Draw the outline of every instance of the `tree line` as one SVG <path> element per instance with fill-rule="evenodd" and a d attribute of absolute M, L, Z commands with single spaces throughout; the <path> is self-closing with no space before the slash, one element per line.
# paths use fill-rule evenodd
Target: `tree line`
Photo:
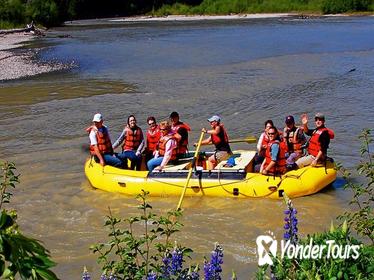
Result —
<path fill-rule="evenodd" d="M 0 0 L 0 28 L 6 28 L 23 25 L 32 21 L 47 27 L 55 26 L 59 25 L 68 20 L 124 16 L 129 16 L 149 14 L 161 16 L 161 15 L 178 14 L 203 14 L 210 15 L 214 14 L 247 13 L 282 12 L 303 12 L 326 13 L 340 13 L 360 11 L 374 11 L 374 0 L 108 0 L 104 1 L 96 0 Z"/>

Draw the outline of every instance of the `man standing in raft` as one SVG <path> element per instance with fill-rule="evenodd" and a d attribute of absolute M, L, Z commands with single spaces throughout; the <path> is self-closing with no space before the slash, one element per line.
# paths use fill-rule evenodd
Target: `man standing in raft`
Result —
<path fill-rule="evenodd" d="M 307 114 L 302 114 L 301 119 L 305 134 L 311 137 L 309 141 L 308 151 L 308 155 L 302 157 L 297 160 L 296 163 L 299 168 L 301 168 L 308 165 L 315 166 L 319 163 L 325 163 L 327 156 L 327 150 L 329 146 L 330 140 L 334 138 L 334 132 L 330 129 L 325 127 L 325 117 L 322 113 L 316 113 L 315 118 L 316 129 L 308 129 L 308 118 Z"/>
<path fill-rule="evenodd" d="M 189 125 L 180 121 L 178 112 L 172 112 L 170 115 L 171 126 L 171 130 L 174 134 L 174 136 L 177 141 L 178 146 L 176 151 L 178 160 L 180 158 L 184 158 L 188 150 L 188 133 L 191 129 Z"/>
<path fill-rule="evenodd" d="M 301 127 L 296 127 L 295 125 L 294 116 L 290 115 L 286 117 L 285 123 L 286 125 L 283 131 L 283 140 L 287 146 L 287 153 L 289 154 L 286 161 L 287 165 L 287 170 L 297 169 L 297 167 L 295 163 L 297 159 L 299 159 L 303 154 L 303 147 L 306 142 L 306 138 Z"/>
<path fill-rule="evenodd" d="M 102 114 L 98 113 L 94 115 L 93 121 L 93 125 L 85 130 L 89 133 L 90 145 L 90 154 L 94 157 L 95 161 L 100 163 L 101 166 L 109 165 L 117 167 L 122 167 L 122 161 L 116 157 L 114 155 L 111 141 L 107 127 L 103 125 L 103 119 Z"/>
<path fill-rule="evenodd" d="M 214 144 L 216 149 L 214 154 L 208 158 L 208 164 L 207 169 L 212 170 L 220 162 L 229 158 L 232 154 L 227 133 L 224 127 L 220 122 L 221 120 L 219 116 L 215 115 L 208 119 L 212 128 L 211 130 L 202 129 L 203 132 L 210 134 L 210 137 L 202 141 L 201 144 L 202 145 Z M 195 146 L 198 144 L 196 143 L 193 145 Z"/>

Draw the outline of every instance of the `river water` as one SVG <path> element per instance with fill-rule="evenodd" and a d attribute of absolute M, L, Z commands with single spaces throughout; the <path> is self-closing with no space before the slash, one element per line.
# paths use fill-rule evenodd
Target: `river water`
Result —
<path fill-rule="evenodd" d="M 21 175 L 21 184 L 17 186 L 11 206 L 18 210 L 21 230 L 43 241 L 58 264 L 54 270 L 61 279 L 79 279 L 84 265 L 99 278 L 99 268 L 88 248 L 91 244 L 104 240 L 106 233 L 102 226 L 110 205 L 113 212 L 124 217 L 137 213 L 135 198 L 94 190 L 84 177 L 83 165 L 87 155 L 81 148 L 88 140 L 85 130 L 95 112 L 102 112 L 114 140 L 120 133 L 124 122 L 129 114 L 135 114 L 139 124 L 144 130 L 146 117 L 153 114 L 159 120 L 166 118 L 172 110 L 179 111 L 182 120 L 192 125 L 191 140 L 196 142 L 201 127 L 208 125 L 206 119 L 213 114 L 220 114 L 231 138 L 259 135 L 266 119 L 273 119 L 278 127 L 283 127 L 285 116 L 291 113 L 296 117 L 305 112 L 311 115 L 318 111 L 325 112 L 327 126 L 335 129 L 336 137 L 332 142 L 330 155 L 352 170 L 358 162 L 360 141 L 356 138 L 363 128 L 373 128 L 374 82 L 374 17 L 337 17 L 328 18 L 299 19 L 295 18 L 227 20 L 189 22 L 163 22 L 131 23 L 102 20 L 79 22 L 49 32 L 47 36 L 34 41 L 29 47 L 47 47 L 39 54 L 42 60 L 57 60 L 76 65 L 71 71 L 58 72 L 0 84 L 0 158 L 15 162 Z M 278 240 L 282 238 L 283 214 L 284 204 L 280 201 L 259 199 L 193 198 L 187 196 L 184 201 L 183 229 L 175 238 L 184 245 L 195 249 L 194 260 L 201 263 L 204 255 L 208 256 L 215 242 L 221 243 L 225 251 L 224 275 L 227 279 L 233 268 L 241 279 L 251 279 L 257 268 L 256 237 L 268 231 L 274 232 Z M 346 209 L 351 194 L 338 186 L 309 197 L 295 199 L 301 236 L 328 228 L 331 221 Z M 177 206 L 178 197 L 150 198 L 156 213 L 164 214 Z M 233 148 L 255 148 L 244 143 Z"/>

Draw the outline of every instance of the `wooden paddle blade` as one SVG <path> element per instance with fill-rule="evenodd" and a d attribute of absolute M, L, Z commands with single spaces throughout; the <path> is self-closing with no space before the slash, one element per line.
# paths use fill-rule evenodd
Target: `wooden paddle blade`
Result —
<path fill-rule="evenodd" d="M 255 136 L 248 136 L 248 137 L 240 139 L 231 139 L 230 138 L 229 143 L 236 143 L 245 142 L 249 144 L 253 143 L 257 143 L 257 140 Z"/>

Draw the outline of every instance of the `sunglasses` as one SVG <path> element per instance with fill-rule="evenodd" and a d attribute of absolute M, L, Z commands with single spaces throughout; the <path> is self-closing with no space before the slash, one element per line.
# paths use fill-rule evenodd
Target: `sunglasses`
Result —
<path fill-rule="evenodd" d="M 275 135 L 277 133 L 268 133 L 268 135 Z"/>
<path fill-rule="evenodd" d="M 160 131 L 166 131 L 168 129 L 160 129 Z"/>
<path fill-rule="evenodd" d="M 324 119 L 320 118 L 315 118 L 315 121 L 324 121 Z"/>
<path fill-rule="evenodd" d="M 147 124 L 151 126 L 155 125 L 155 122 L 152 122 L 150 123 Z"/>

